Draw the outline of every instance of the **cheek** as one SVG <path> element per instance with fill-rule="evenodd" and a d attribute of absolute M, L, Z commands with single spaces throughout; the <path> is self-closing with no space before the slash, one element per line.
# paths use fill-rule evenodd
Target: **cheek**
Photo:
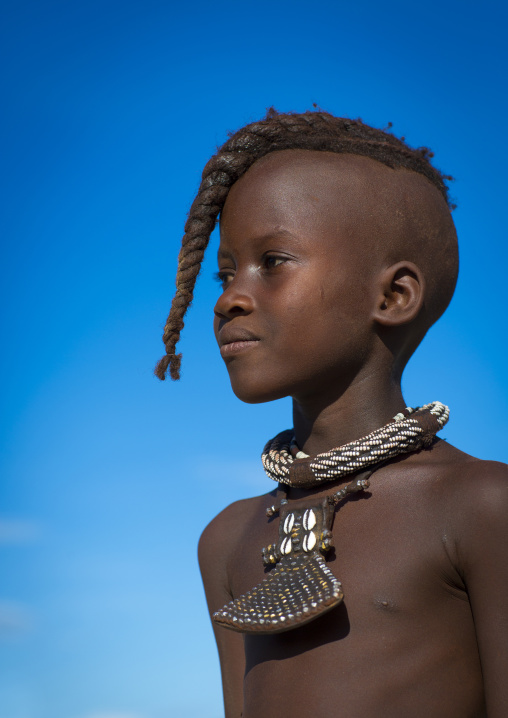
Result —
<path fill-rule="evenodd" d="M 321 286 L 316 289 L 314 301 L 299 307 L 294 306 L 291 310 L 291 319 L 292 329 L 298 337 L 297 352 L 308 357 L 313 354 L 317 363 L 321 362 L 330 366 L 333 362 L 352 361 L 359 357 L 364 356 L 370 342 L 369 338 L 372 332 L 370 302 L 366 292 L 354 291 L 353 287 L 341 287 L 339 292 L 336 287 Z"/>

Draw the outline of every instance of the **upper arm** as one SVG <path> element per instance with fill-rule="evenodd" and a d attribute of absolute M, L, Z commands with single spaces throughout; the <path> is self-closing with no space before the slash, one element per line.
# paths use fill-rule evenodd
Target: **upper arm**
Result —
<path fill-rule="evenodd" d="M 501 718 L 508 715 L 508 642 L 508 466 L 491 462 L 480 462 L 476 465 L 479 470 L 468 486 L 462 504 L 461 534 L 458 542 L 459 558 L 471 605 L 482 668 L 488 718 Z"/>
<path fill-rule="evenodd" d="M 206 527 L 201 536 L 198 547 L 198 558 L 210 616 L 231 600 L 227 567 L 235 532 L 235 516 L 238 506 L 234 504 L 221 513 Z M 226 718 L 238 718 L 242 715 L 243 705 L 243 681 L 245 669 L 245 660 L 243 635 L 213 623 L 213 628 L 217 644 L 220 661 Z"/>

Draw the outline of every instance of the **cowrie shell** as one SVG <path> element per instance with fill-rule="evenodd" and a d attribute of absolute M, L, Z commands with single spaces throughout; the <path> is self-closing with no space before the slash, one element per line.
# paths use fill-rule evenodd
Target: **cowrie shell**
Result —
<path fill-rule="evenodd" d="M 283 528 L 285 533 L 288 534 L 290 533 L 293 527 L 295 518 L 293 513 L 289 513 L 286 517 Z"/>
<path fill-rule="evenodd" d="M 303 540 L 303 548 L 305 552 L 311 551 L 314 547 L 316 543 L 316 536 L 314 532 L 308 532 L 310 533 L 306 534 Z"/>
<path fill-rule="evenodd" d="M 303 519 L 303 526 L 305 530 L 311 530 L 316 524 L 317 519 L 315 514 L 312 509 L 307 509 L 304 514 Z"/>
<path fill-rule="evenodd" d="M 289 554 L 291 552 L 292 548 L 292 541 L 290 537 L 288 536 L 283 539 L 281 546 L 281 552 L 285 555 Z"/>

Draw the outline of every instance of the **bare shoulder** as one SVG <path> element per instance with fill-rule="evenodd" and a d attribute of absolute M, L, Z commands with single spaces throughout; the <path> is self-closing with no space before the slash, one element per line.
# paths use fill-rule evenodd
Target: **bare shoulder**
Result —
<path fill-rule="evenodd" d="M 465 536 L 474 539 L 484 538 L 487 532 L 491 536 L 499 532 L 508 540 L 508 465 L 500 462 L 475 459 L 465 463 L 461 468 L 456 489 L 456 501 L 462 517 L 462 528 Z M 504 549 L 508 549 L 507 543 Z"/>
<path fill-rule="evenodd" d="M 458 562 L 491 536 L 497 534 L 502 541 L 508 540 L 508 465 L 499 462 L 482 460 L 461 451 L 441 439 L 429 450 L 424 450 L 403 458 L 386 469 L 387 475 L 389 471 L 399 471 L 398 487 L 405 481 L 412 501 L 438 530 L 445 535 L 448 543 L 454 547 L 454 555 Z"/>
<path fill-rule="evenodd" d="M 429 464 L 429 468 L 433 464 L 436 472 L 449 486 L 459 504 L 472 503 L 479 509 L 482 505 L 485 509 L 496 507 L 499 501 L 503 502 L 508 499 L 508 465 L 497 461 L 482 460 L 467 454 L 444 442 L 440 442 L 439 450 L 434 453 L 435 460 Z"/>
<path fill-rule="evenodd" d="M 462 452 L 445 442 L 440 442 L 439 450 L 432 452 L 433 456 L 427 465 L 433 480 L 441 488 L 435 494 L 442 503 L 455 538 L 459 562 L 465 567 L 473 560 L 481 560 L 486 551 L 491 555 L 495 543 L 503 547 L 503 551 L 508 551 L 508 465 L 500 462 L 478 459 Z"/>
<path fill-rule="evenodd" d="M 228 571 L 231 558 L 235 549 L 241 542 L 246 533 L 250 531 L 252 526 L 259 522 L 259 516 L 265 516 L 265 510 L 273 501 L 273 493 L 237 501 L 229 505 L 214 518 L 206 527 L 201 535 L 198 546 L 198 556 L 202 577 L 206 588 L 209 583 L 220 583 L 225 590 L 229 591 Z"/>
<path fill-rule="evenodd" d="M 467 491 L 469 496 L 473 495 L 477 498 L 478 503 L 487 507 L 496 505 L 499 500 L 508 499 L 508 465 L 500 462 L 475 459 L 464 466 L 462 478 L 464 485 L 464 490 Z"/>
<path fill-rule="evenodd" d="M 260 511 L 269 503 L 269 498 L 273 496 L 273 493 L 233 502 L 220 512 L 204 529 L 199 540 L 198 551 L 200 556 L 211 550 L 216 551 L 228 545 L 237 538 L 247 525 L 258 516 Z"/>
<path fill-rule="evenodd" d="M 508 593 L 508 494 L 508 465 L 499 462 L 478 460 L 449 447 L 444 455 L 447 460 L 447 470 L 443 484 L 447 485 L 447 501 L 445 506 L 453 540 L 449 545 L 450 555 L 460 575 L 470 606 L 481 665 L 487 714 L 493 718 L 507 715 L 508 697 L 508 685 L 505 679 L 508 668 L 508 630 L 506 597 Z"/>

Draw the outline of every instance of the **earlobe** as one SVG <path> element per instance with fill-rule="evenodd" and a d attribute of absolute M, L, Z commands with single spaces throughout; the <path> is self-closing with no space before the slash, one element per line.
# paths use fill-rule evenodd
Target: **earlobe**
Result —
<path fill-rule="evenodd" d="M 373 316 L 375 321 L 384 326 L 398 326 L 406 324 L 416 319 L 423 305 L 425 290 L 425 282 L 422 271 L 413 263 L 408 261 L 401 261 L 385 269 L 380 276 L 380 289 L 376 306 Z"/>

